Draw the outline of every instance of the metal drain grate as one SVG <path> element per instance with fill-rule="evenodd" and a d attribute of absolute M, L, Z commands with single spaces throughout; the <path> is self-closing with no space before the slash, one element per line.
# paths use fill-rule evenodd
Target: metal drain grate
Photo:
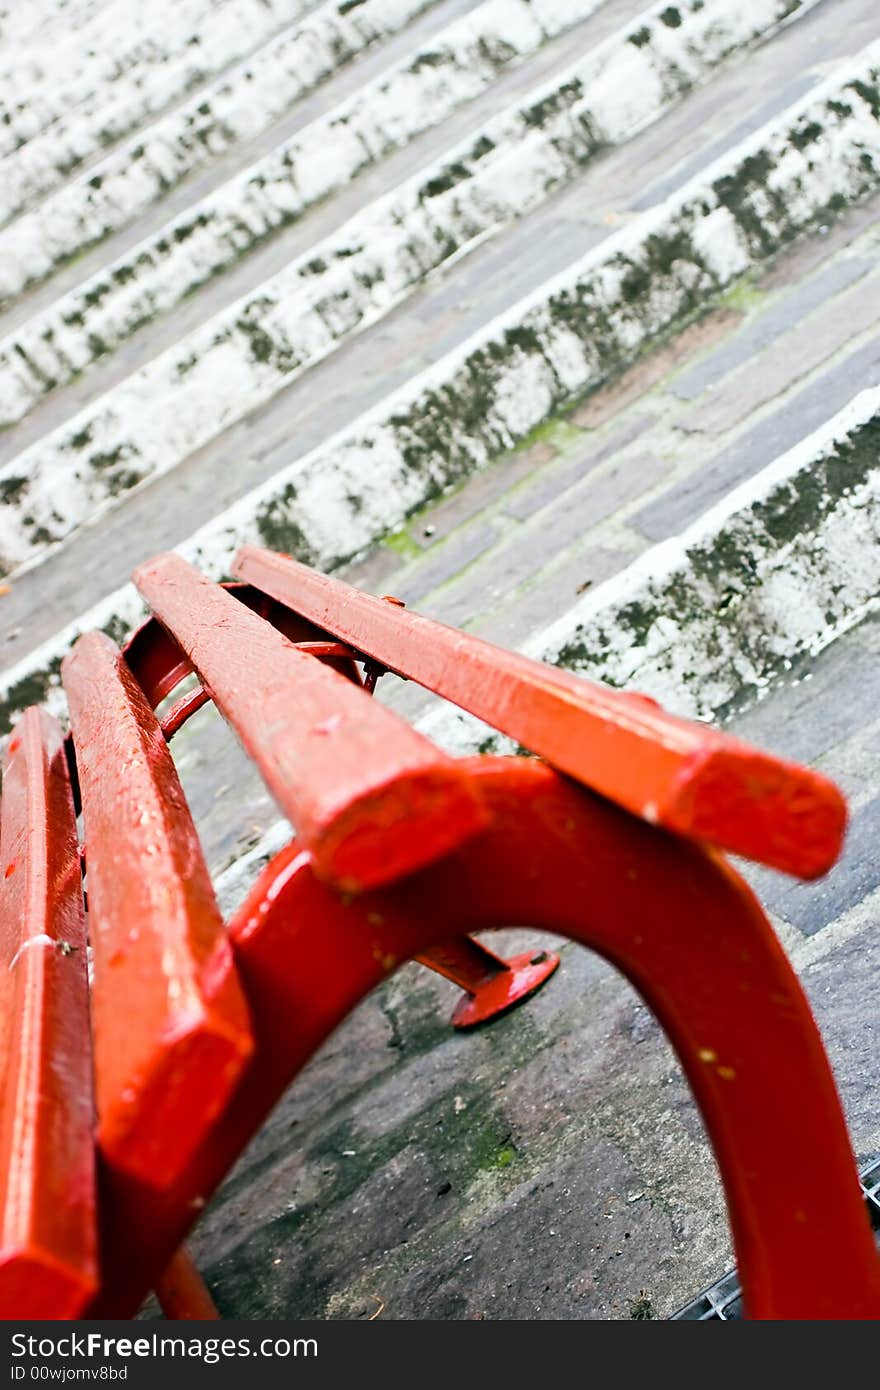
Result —
<path fill-rule="evenodd" d="M 740 1284 L 736 1269 L 726 1274 L 682 1308 L 672 1315 L 672 1320 L 740 1320 L 744 1317 Z M 870 1161 L 860 1172 L 860 1180 L 870 1219 L 880 1246 L 880 1156 Z"/>

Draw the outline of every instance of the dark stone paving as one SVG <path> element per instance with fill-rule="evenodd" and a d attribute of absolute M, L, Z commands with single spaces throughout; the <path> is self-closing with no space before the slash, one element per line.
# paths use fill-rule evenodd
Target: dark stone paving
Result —
<path fill-rule="evenodd" d="M 871 228 L 878 214 L 878 207 L 857 209 L 827 234 L 800 242 L 761 282 L 768 292 L 746 318 L 722 309 L 643 361 L 564 420 L 539 433 L 537 440 L 470 477 L 460 489 L 419 514 L 406 529 L 412 559 L 385 545 L 342 575 L 373 592 L 394 592 L 438 619 L 467 627 L 503 644 L 516 646 L 595 585 L 624 567 L 639 550 L 633 530 L 602 527 L 634 503 L 636 528 L 658 536 L 674 532 L 747 475 L 760 469 L 842 406 L 862 386 L 875 384 L 880 366 L 880 338 L 839 358 L 831 369 L 815 373 L 797 393 L 713 456 L 701 457 L 698 435 L 689 437 L 693 472 L 638 511 L 639 494 L 658 487 L 685 451 L 666 402 L 676 402 L 675 386 L 719 354 L 766 341 L 766 353 L 784 353 L 778 327 L 797 324 L 805 302 L 835 304 L 834 287 L 845 293 L 853 269 L 872 262 L 849 242 Z M 215 872 L 225 867 L 274 823 L 277 811 L 224 725 L 205 712 L 174 742 L 185 784 Z M 388 680 L 379 690 L 406 717 L 419 718 L 429 701 L 417 687 Z M 858 723 L 869 718 L 874 658 L 869 652 L 850 682 Z M 810 722 L 805 747 L 815 735 L 817 721 L 834 730 L 845 712 L 833 690 Z M 754 737 L 771 745 L 783 730 L 774 716 Z M 799 715 L 783 731 L 786 741 L 802 723 Z M 790 756 L 807 756 L 802 748 L 792 747 Z M 241 814 L 229 815 L 237 799 Z"/>
<path fill-rule="evenodd" d="M 513 598 L 500 604 L 497 610 L 471 623 L 471 628 L 480 635 L 501 645 L 515 646 L 522 641 L 523 632 L 539 630 L 546 622 L 548 613 L 554 611 L 554 605 L 561 599 L 573 603 L 586 591 L 624 568 L 630 556 L 620 550 L 591 546 L 588 550 L 569 557 L 547 571 L 544 577 L 523 587 Z"/>
<path fill-rule="evenodd" d="M 875 1003 L 880 983 L 880 900 L 870 899 L 867 928 L 858 936 L 843 942 L 804 972 L 803 980 L 835 1074 L 858 1161 L 862 1163 L 877 1154 L 880 1144 L 880 1107 L 878 1103 L 878 1058 L 880 1054 L 880 1017 Z"/>
<path fill-rule="evenodd" d="M 726 1248 L 717 1190 L 712 1197 L 716 1232 L 688 1246 L 694 1222 L 675 1180 L 669 1188 L 657 1183 L 652 1165 L 714 1181 L 697 1122 L 668 1048 L 644 1009 L 608 967 L 584 952 L 568 951 L 557 989 L 478 1036 L 455 1037 L 444 1024 L 451 991 L 425 974 L 392 982 L 336 1035 L 302 1079 L 312 1103 L 290 1092 L 255 1154 L 246 1156 L 202 1226 L 195 1245 L 223 1311 L 236 1316 L 369 1316 L 382 1300 L 384 1317 L 626 1317 L 645 1287 L 647 1251 L 660 1259 L 649 1283 L 660 1309 L 663 1283 L 690 1283 L 698 1268 L 712 1268 Z M 369 1047 L 374 1071 L 353 1054 Z M 325 1086 L 334 1101 L 327 1113 Z"/>
<path fill-rule="evenodd" d="M 876 386 L 880 372 L 880 336 L 875 338 L 831 368 L 719 453 L 711 463 L 685 478 L 655 500 L 634 514 L 630 523 L 646 537 L 656 541 L 678 534 L 735 486 L 787 451 L 838 412 L 861 390 Z"/>
<path fill-rule="evenodd" d="M 767 909 L 809 937 L 821 931 L 880 887 L 880 797 L 866 795 L 865 786 L 877 788 L 880 768 L 880 654 L 876 648 L 880 624 L 873 619 L 809 663 L 809 680 L 774 693 L 735 721 L 738 734 L 794 760 L 815 764 L 838 781 L 851 800 L 851 820 L 843 857 L 827 876 L 815 884 L 805 884 L 750 864 L 741 867 Z M 854 743 L 858 751 L 859 774 L 854 778 L 850 765 L 854 760 L 839 753 Z"/>
<path fill-rule="evenodd" d="M 811 313 L 876 267 L 876 259 L 852 256 L 834 262 L 810 280 L 794 287 L 786 297 L 755 319 L 729 342 L 725 342 L 701 361 L 679 375 L 669 389 L 682 400 L 691 400 L 720 382 L 727 374 L 748 362 L 778 338 L 800 323 Z"/>
<path fill-rule="evenodd" d="M 495 527 L 485 522 L 477 522 L 467 528 L 463 528 L 429 560 L 419 567 L 417 579 L 403 584 L 400 595 L 409 603 L 413 603 L 463 571 L 495 544 L 499 537 Z"/>
<path fill-rule="evenodd" d="M 486 610 L 527 581 L 555 558 L 583 537 L 597 522 L 610 515 L 622 504 L 643 493 L 662 479 L 670 468 L 666 461 L 650 456 L 639 455 L 615 466 L 595 480 L 588 476 L 540 514 L 540 524 L 527 530 L 517 531 L 485 556 L 481 564 L 451 581 L 446 590 L 432 597 L 431 614 L 453 624 L 462 625 L 471 621 L 474 614 Z M 532 509 L 526 504 L 524 515 L 533 516 Z"/>
<path fill-rule="evenodd" d="M 780 755 L 798 761 L 818 762 L 853 735 L 863 738 L 880 716 L 880 655 L 878 651 L 880 620 L 867 620 L 843 640 L 833 644 L 803 667 L 792 673 L 792 681 L 797 681 L 769 694 L 758 704 L 740 714 L 736 720 L 737 732 L 744 738 L 769 745 Z M 848 784 L 846 790 L 854 794 L 858 789 Z"/>
<path fill-rule="evenodd" d="M 710 166 L 713 161 L 720 157 L 731 147 L 759 129 L 814 87 L 819 80 L 817 74 L 806 73 L 784 84 L 767 100 L 755 106 L 746 118 L 736 123 L 721 137 L 710 143 L 676 169 L 673 175 L 656 181 L 632 205 L 635 210 L 643 210 L 654 206 L 673 194 L 682 185 Z"/>
<path fill-rule="evenodd" d="M 740 370 L 732 374 L 683 414 L 680 424 L 685 432 L 729 433 L 767 404 L 783 395 L 840 351 L 850 347 L 877 326 L 877 306 L 880 301 L 880 280 L 873 278 L 831 298 L 805 321 L 799 314 L 793 314 L 790 331 L 779 342 L 777 351 L 754 357 Z"/>
<path fill-rule="evenodd" d="M 640 436 L 652 423 L 651 416 L 644 415 L 635 417 L 625 425 L 611 434 L 597 449 L 589 438 L 583 441 L 585 446 L 574 451 L 566 459 L 564 466 L 551 470 L 547 470 L 534 481 L 516 491 L 502 506 L 505 512 L 522 520 L 530 518 L 581 483 L 594 468 L 612 457 Z M 614 506 L 613 491 L 627 486 L 618 476 L 613 484 L 600 483 L 593 494 L 596 499 L 598 516 L 610 500 Z M 627 468 L 627 474 L 639 471 L 630 464 Z M 595 494 L 606 493 L 602 499 Z"/>

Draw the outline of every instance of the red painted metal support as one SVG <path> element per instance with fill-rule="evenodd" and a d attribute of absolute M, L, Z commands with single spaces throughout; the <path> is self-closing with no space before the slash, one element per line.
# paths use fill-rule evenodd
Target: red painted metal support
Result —
<path fill-rule="evenodd" d="M 543 951 L 524 953 L 507 962 L 471 936 L 451 940 L 416 957 L 419 962 L 458 985 L 466 994 L 454 1009 L 451 1020 L 453 1027 L 463 1030 L 491 1022 L 531 996 L 545 983 L 558 967 L 560 959 L 554 953 Z M 378 681 L 388 670 L 380 664 L 367 659 L 364 669 L 364 689 L 374 695 Z M 383 595 L 381 601 L 399 609 L 406 607 L 405 601 L 394 595 Z"/>
<path fill-rule="evenodd" d="M 344 891 L 354 892 L 399 878 L 444 854 L 483 827 L 486 818 L 478 797 L 457 764 L 390 711 L 374 702 L 311 655 L 302 652 L 179 557 L 169 553 L 137 569 L 133 579 L 160 621 L 176 638 L 221 712 L 235 729 L 276 800 L 313 855 L 316 873 Z"/>
<path fill-rule="evenodd" d="M 169 742 L 190 717 L 210 702 L 211 696 L 203 686 L 197 685 L 193 690 L 182 696 L 160 720 L 160 727 L 165 738 Z M 295 644 L 299 651 L 319 657 L 341 657 L 351 661 L 352 652 L 341 644 L 333 642 L 300 642 Z"/>
<path fill-rule="evenodd" d="M 234 573 L 390 670 L 416 681 L 506 733 L 559 769 L 647 821 L 806 878 L 826 872 L 840 852 L 846 817 L 845 802 L 835 786 L 820 775 L 762 752 L 708 727 L 673 717 L 645 697 L 613 691 L 406 610 L 402 610 L 281 555 L 246 546 L 233 562 Z"/>
<path fill-rule="evenodd" d="M 880 1264 L 863 1208 L 850 1145 L 829 1065 L 800 986 L 753 894 L 720 856 L 642 823 L 534 760 L 476 759 L 468 762 L 491 814 L 490 827 L 441 861 L 385 890 L 346 899 L 316 879 L 308 853 L 289 845 L 267 868 L 229 928 L 235 957 L 253 1013 L 258 1050 L 226 1113 L 176 1183 L 159 1194 L 108 1175 L 104 1208 L 105 1285 L 91 1310 L 96 1315 L 128 1315 L 157 1278 L 197 1213 L 294 1075 L 359 1000 L 405 961 L 462 934 L 494 926 L 527 925 L 563 934 L 604 955 L 632 981 L 665 1028 L 695 1092 L 722 1173 L 749 1317 L 758 1318 L 877 1318 L 880 1314 Z M 790 1155 L 798 1154 L 799 1184 L 790 1184 Z"/>
<path fill-rule="evenodd" d="M 157 1282 L 155 1292 L 166 1318 L 174 1320 L 215 1320 L 219 1318 L 217 1307 L 198 1269 L 186 1250 L 182 1247 L 177 1250 Z"/>
<path fill-rule="evenodd" d="M 78 1316 L 97 1287 L 97 1232 L 90 1035 L 85 931 L 75 816 L 60 726 L 45 712 L 32 707 L 21 717 L 8 743 L 3 781 L 0 865 L 0 1063 L 0 1319 L 27 1319 Z"/>
<path fill-rule="evenodd" d="M 493 1021 L 534 994 L 550 977 L 560 965 L 557 953 L 542 949 L 521 953 L 508 960 L 496 955 L 470 936 L 453 939 L 418 956 L 417 960 L 460 986 L 467 994 L 456 1006 L 451 1020 L 454 1027 L 463 1030 Z"/>
<path fill-rule="evenodd" d="M 660 711 L 650 700 L 604 690 L 377 600 L 283 558 L 247 549 L 237 567 L 253 583 L 225 592 L 170 555 L 141 569 L 137 581 L 157 612 L 121 654 L 99 633 L 82 638 L 62 668 L 76 750 L 45 713 L 28 711 L 9 745 L 0 824 L 0 1315 L 131 1316 L 152 1285 L 173 1317 L 216 1316 L 216 1308 L 181 1243 L 197 1215 L 292 1078 L 353 1006 L 404 961 L 415 958 L 466 989 L 453 1021 L 465 1027 L 495 1016 L 535 990 L 559 963 L 543 950 L 504 962 L 469 933 L 519 925 L 563 934 L 608 957 L 655 1011 L 687 1073 L 720 1165 L 749 1316 L 765 1318 L 880 1318 L 880 1273 L 834 1082 L 804 996 L 755 897 L 718 854 L 682 837 L 707 840 L 808 877 L 829 866 L 839 848 L 845 817 L 843 798 L 825 779 Z M 211 698 L 233 725 L 300 835 L 268 865 L 225 934 L 167 741 Z M 451 760 L 363 691 L 354 660 L 363 660 L 368 691 L 385 669 L 410 677 L 476 713 L 553 762 L 484 758 Z M 96 1211 L 82 882 L 74 812 L 80 794 L 88 836 L 89 920 L 96 961 L 92 1005 L 100 1160 Z M 193 671 L 202 681 L 158 720 L 153 711 Z M 96 1220 L 100 1221 L 101 1285 L 96 1290 Z M 787 1176 L 791 1153 L 799 1155 L 799 1188 Z"/>
<path fill-rule="evenodd" d="M 161 731 L 166 741 L 170 742 L 173 737 L 188 720 L 194 714 L 210 702 L 210 695 L 202 686 L 198 685 L 193 689 L 176 701 L 172 707 L 159 721 Z"/>
<path fill-rule="evenodd" d="M 464 1030 L 493 1021 L 533 995 L 558 968 L 559 958 L 555 953 L 544 951 L 523 953 L 507 962 L 474 938 L 467 936 L 448 941 L 416 958 L 419 962 L 459 986 L 466 993 L 453 1010 L 451 1021 L 453 1027 Z M 388 669 L 368 659 L 365 663 L 364 687 L 368 694 L 374 694 L 378 681 Z M 383 595 L 381 601 L 399 609 L 406 607 L 405 601 L 394 595 Z"/>
<path fill-rule="evenodd" d="M 87 841 L 90 933 L 94 950 L 92 1009 L 100 1147 L 109 1163 L 156 1187 L 173 1183 L 229 1098 L 252 1049 L 247 1012 L 203 857 L 168 748 L 151 709 L 114 644 L 100 633 L 82 637 L 62 667 L 75 745 Z"/>

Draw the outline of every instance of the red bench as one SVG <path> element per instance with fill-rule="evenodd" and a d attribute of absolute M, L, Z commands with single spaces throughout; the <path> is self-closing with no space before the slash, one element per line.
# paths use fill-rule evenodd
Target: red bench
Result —
<path fill-rule="evenodd" d="M 839 853 L 846 815 L 841 794 L 823 777 L 663 712 L 650 700 L 601 688 L 368 596 L 282 556 L 247 548 L 236 559 L 237 586 L 215 586 L 175 555 L 160 556 L 134 576 L 154 615 L 120 652 L 100 633 L 83 636 L 63 665 L 71 735 L 38 708 L 24 713 L 7 745 L 0 834 L 4 1015 L 0 1157 L 0 1313 L 6 1317 L 132 1316 L 154 1286 L 173 1315 L 207 1316 L 211 1304 L 180 1246 L 203 1206 L 302 1065 L 360 999 L 406 960 L 416 958 L 464 986 L 459 1025 L 492 1018 L 542 984 L 558 962 L 542 952 L 506 963 L 471 938 L 472 931 L 520 924 L 564 934 L 603 954 L 631 979 L 663 1025 L 689 1078 L 719 1162 L 750 1317 L 878 1317 L 880 1272 L 832 1074 L 802 992 L 755 897 L 718 851 L 725 849 L 807 878 L 825 872 Z M 167 741 L 210 698 L 256 763 L 297 837 L 266 866 L 242 906 L 224 926 Z M 397 672 L 472 712 L 538 756 L 451 758 L 369 694 L 382 671 Z M 791 1152 L 799 1153 L 800 1185 L 793 1193 L 786 1172 Z M 169 695 L 195 672 L 196 685 L 167 709 Z M 78 844 L 76 814 L 82 807 L 85 846 Z M 86 921 L 94 975 L 87 980 Z"/>

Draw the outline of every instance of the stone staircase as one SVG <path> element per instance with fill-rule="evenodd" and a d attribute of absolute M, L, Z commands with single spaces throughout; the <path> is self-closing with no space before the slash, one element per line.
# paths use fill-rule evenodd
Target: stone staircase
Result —
<path fill-rule="evenodd" d="M 880 16 L 871 0 L 695 0 L 646 8 L 635 0 L 385 0 L 311 5 L 300 0 L 187 0 L 169 7 L 104 0 L 37 0 L 0 9 L 0 637 L 3 720 L 35 698 L 60 706 L 57 666 L 76 634 L 97 625 L 121 639 L 143 611 L 126 577 L 148 555 L 175 546 L 219 578 L 242 540 L 278 547 L 441 618 L 736 730 L 831 772 L 849 792 L 855 813 L 846 857 L 823 884 L 801 885 L 748 869 L 802 974 L 832 1053 L 860 1158 L 880 1151 L 870 994 L 876 955 L 880 641 L 874 616 L 880 591 Z M 445 985 L 403 971 L 330 1042 L 207 1213 L 196 1245 L 225 1312 L 241 1316 L 370 1316 L 378 1295 L 391 1316 L 627 1317 L 645 1301 L 662 1317 L 720 1274 L 731 1258 L 715 1172 L 674 1059 L 634 995 L 603 964 L 567 950 L 565 980 L 498 1028 L 464 1041 L 444 1032 Z M 174 747 L 224 904 L 232 905 L 286 829 L 220 720 L 203 710 Z M 453 749 L 499 746 L 482 727 L 387 679 L 379 691 Z"/>

